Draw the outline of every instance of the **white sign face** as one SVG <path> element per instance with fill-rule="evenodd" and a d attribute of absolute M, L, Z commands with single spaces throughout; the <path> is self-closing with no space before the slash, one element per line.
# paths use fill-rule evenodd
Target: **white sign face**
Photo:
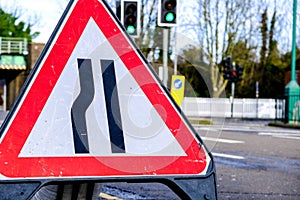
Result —
<path fill-rule="evenodd" d="M 86 111 L 86 116 L 88 139 L 90 154 L 98 156 L 112 156 L 117 154 L 111 152 L 111 147 L 107 117 L 100 60 L 113 60 L 115 64 L 117 83 L 116 89 L 118 90 L 125 145 L 126 148 L 125 155 L 138 155 L 143 156 L 147 155 L 166 156 L 176 155 L 181 156 L 185 155 L 183 150 L 145 95 L 107 40 L 92 18 L 91 18 L 85 30 L 79 40 L 67 64 L 49 98 L 21 152 L 20 157 L 71 156 L 80 155 L 82 154 L 75 154 L 72 131 L 71 114 L 70 116 L 72 104 L 78 95 L 80 90 L 79 79 L 79 75 L 77 69 L 77 58 L 90 58 L 92 62 L 92 72 L 95 90 L 95 94 L 92 102 Z"/>

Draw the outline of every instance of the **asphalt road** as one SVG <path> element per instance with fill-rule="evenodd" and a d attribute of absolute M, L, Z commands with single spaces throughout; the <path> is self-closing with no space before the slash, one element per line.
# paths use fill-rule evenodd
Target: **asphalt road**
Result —
<path fill-rule="evenodd" d="M 292 129 L 273 127 L 269 127 L 265 121 L 220 120 L 210 126 L 206 125 L 193 125 L 205 143 L 209 150 L 213 153 L 217 170 L 217 177 L 218 199 L 222 200 L 249 199 L 285 199 L 296 200 L 300 199 L 300 129 Z M 133 184 L 125 183 L 104 183 L 97 186 L 98 190 L 98 199 L 171 199 L 175 200 L 179 199 L 173 192 L 164 185 L 157 183 L 137 183 Z"/>
<path fill-rule="evenodd" d="M 197 126 L 196 128 L 203 137 L 207 146 L 213 152 L 217 169 L 219 199 L 295 199 L 300 199 L 300 129 L 292 129 L 269 127 L 262 123 L 235 121 L 231 121 L 214 127 Z"/>
<path fill-rule="evenodd" d="M 300 199 L 300 129 L 291 129 L 272 127 L 266 126 L 267 123 L 262 121 L 234 121 L 230 120 L 211 126 L 194 126 L 203 139 L 206 145 L 213 153 L 217 169 L 217 177 L 218 199 L 222 200 L 226 199 L 235 200 L 241 199 L 245 200 L 250 199 L 277 199 L 285 199 L 296 200 Z M 109 194 L 117 196 L 120 191 L 124 191 L 141 196 L 145 199 L 179 199 L 175 194 L 160 185 L 114 183 L 116 184 L 104 184 L 104 189 Z M 114 188 L 117 192 L 113 193 L 109 188 Z M 121 198 L 126 199 L 123 195 Z"/>

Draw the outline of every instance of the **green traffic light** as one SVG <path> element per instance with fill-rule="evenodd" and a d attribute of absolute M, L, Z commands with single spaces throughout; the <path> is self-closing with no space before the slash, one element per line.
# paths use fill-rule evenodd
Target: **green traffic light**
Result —
<path fill-rule="evenodd" d="M 173 22 L 175 19 L 175 14 L 172 12 L 168 12 L 165 16 L 165 21 L 168 22 Z"/>
<path fill-rule="evenodd" d="M 135 27 L 131 25 L 130 24 L 127 28 L 127 32 L 130 34 L 134 34 L 135 30 Z"/>

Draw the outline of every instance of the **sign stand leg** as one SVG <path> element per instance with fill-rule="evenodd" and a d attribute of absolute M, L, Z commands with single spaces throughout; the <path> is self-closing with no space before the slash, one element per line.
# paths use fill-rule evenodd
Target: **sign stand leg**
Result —
<path fill-rule="evenodd" d="M 216 174 L 214 168 L 209 175 L 201 176 L 179 176 L 139 177 L 115 178 L 78 179 L 66 180 L 48 180 L 39 182 L 39 180 L 34 180 L 31 182 L 21 182 L 15 181 L 3 183 L 0 184 L 0 199 L 30 199 L 32 198 L 36 200 L 45 199 L 49 198 L 49 192 L 39 192 L 46 187 L 57 188 L 64 185 L 70 185 L 86 184 L 90 185 L 95 183 L 114 182 L 141 183 L 159 183 L 163 184 L 167 186 L 176 194 L 182 199 L 214 200 L 217 199 Z M 51 189 L 51 197 L 59 195 L 59 192 L 65 192 L 58 189 L 56 195 Z M 97 192 L 101 192 L 98 187 L 98 191 L 89 192 L 91 194 Z"/>

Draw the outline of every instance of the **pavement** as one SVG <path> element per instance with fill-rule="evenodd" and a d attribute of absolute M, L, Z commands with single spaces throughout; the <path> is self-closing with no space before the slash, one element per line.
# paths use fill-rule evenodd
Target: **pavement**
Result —
<path fill-rule="evenodd" d="M 230 126 L 239 126 L 243 125 L 250 126 L 265 126 L 278 127 L 296 129 L 300 129 L 300 122 L 296 123 L 291 123 L 287 124 L 280 121 L 277 121 L 273 119 L 252 119 L 232 118 L 212 118 L 194 117 L 190 117 L 192 118 L 187 117 L 194 122 L 197 121 L 199 121 L 199 125 L 201 125 L 202 122 L 208 123 L 206 122 L 211 122 L 212 125 L 219 126 L 223 125 Z M 193 123 L 193 124 L 194 125 L 196 123 Z"/>

